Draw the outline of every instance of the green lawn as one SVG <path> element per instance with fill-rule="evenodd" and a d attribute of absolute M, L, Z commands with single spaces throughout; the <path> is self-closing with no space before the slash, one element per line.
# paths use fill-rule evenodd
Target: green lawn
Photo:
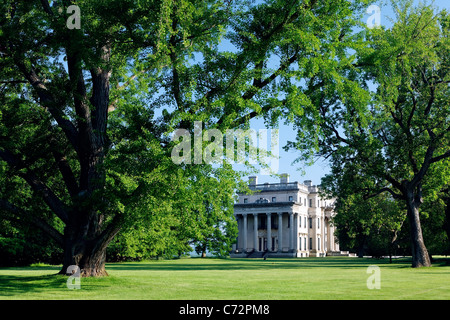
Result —
<path fill-rule="evenodd" d="M 205 259 L 195 258 L 187 259 L 107 264 L 107 270 L 111 276 L 102 278 L 81 278 L 81 290 L 69 290 L 66 285 L 67 277 L 54 275 L 59 271 L 59 266 L 41 266 L 18 268 L 0 268 L 0 299 L 195 299 L 282 299 L 298 300 L 313 299 L 450 299 L 450 264 L 443 259 L 437 259 L 433 266 L 428 268 L 412 269 L 407 259 L 396 260 L 391 265 L 387 259 L 380 260 L 339 257 L 321 258 L 277 259 Z M 368 273 L 366 268 L 371 265 L 380 266 L 381 288 L 369 290 L 367 286 Z"/>

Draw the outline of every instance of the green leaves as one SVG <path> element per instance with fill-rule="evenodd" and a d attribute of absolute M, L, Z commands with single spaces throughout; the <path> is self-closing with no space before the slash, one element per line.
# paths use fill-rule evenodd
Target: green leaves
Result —
<path fill-rule="evenodd" d="M 228 129 L 248 127 L 251 119 L 262 116 L 268 125 L 277 126 L 282 118 L 302 130 L 297 145 L 307 146 L 306 159 L 324 145 L 319 138 L 336 132 L 330 122 L 345 129 L 345 136 L 360 144 L 370 135 L 365 129 L 371 115 L 364 107 L 369 97 L 359 85 L 363 78 L 354 65 L 355 50 L 363 48 L 360 37 L 352 35 L 352 29 L 358 25 L 356 16 L 366 1 L 254 1 L 145 0 L 105 1 L 83 0 L 76 3 L 81 13 L 81 29 L 66 29 L 67 14 L 61 1 L 4 2 L 1 6 L 0 26 L 1 102 L 0 151 L 8 149 L 26 164 L 26 172 L 36 178 L 34 188 L 46 192 L 33 194 L 55 212 L 59 208 L 76 221 L 97 221 L 95 229 L 85 225 L 75 229 L 98 233 L 94 238 L 110 239 L 121 223 L 126 231 L 122 244 L 136 245 L 132 234 L 154 247 L 143 255 L 170 250 L 179 240 L 181 250 L 194 240 L 200 245 L 224 253 L 236 235 L 235 222 L 232 214 L 233 194 L 240 178 L 227 166 L 173 164 L 170 157 L 173 144 L 169 138 L 174 129 L 183 128 L 192 132 L 194 121 L 202 121 L 205 129 L 218 128 L 223 134 Z M 332 150 L 344 140 L 331 139 L 325 152 Z M 6 194 L 8 199 L 25 207 L 16 197 Z M 137 247 L 129 256 L 141 256 Z M 146 230 L 156 238 L 155 242 L 146 236 Z M 77 217 L 85 215 L 96 217 L 83 220 Z M 375 154 L 371 145 L 367 153 Z"/>
<path fill-rule="evenodd" d="M 299 133 L 296 147 L 303 147 L 303 157 L 323 156 L 330 160 L 333 174 L 324 179 L 322 185 L 327 191 L 339 198 L 343 205 L 339 210 L 344 228 L 351 237 L 368 236 L 367 226 L 376 222 L 359 218 L 365 211 L 373 212 L 379 204 L 370 199 L 374 197 L 380 201 L 382 195 L 388 200 L 402 200 L 399 204 L 407 205 L 410 221 L 418 221 L 410 215 L 413 211 L 417 213 L 421 203 L 426 200 L 428 206 L 448 184 L 448 173 L 443 168 L 450 155 L 449 107 L 448 48 L 448 15 L 445 11 L 438 14 L 431 6 L 421 6 L 414 8 L 409 1 L 402 7 L 398 7 L 397 20 L 391 29 L 368 29 L 355 38 L 359 41 L 351 48 L 356 54 L 337 56 L 336 64 L 322 64 L 316 78 L 308 83 L 311 100 L 314 108 L 306 109 L 305 117 L 296 119 L 297 126 L 302 131 L 315 129 L 314 134 Z M 411 226 L 411 244 L 417 247 L 424 248 L 419 221 L 418 226 Z M 400 207 L 379 220 L 386 225 L 393 223 L 393 230 L 397 228 L 399 221 L 390 219 L 404 208 Z M 354 203 L 354 197 L 360 197 L 361 203 Z M 425 252 L 418 260 L 428 256 Z M 370 235 L 378 231 L 370 229 Z M 353 220 L 355 228 L 350 227 Z M 365 35 L 363 42 L 360 35 Z"/>

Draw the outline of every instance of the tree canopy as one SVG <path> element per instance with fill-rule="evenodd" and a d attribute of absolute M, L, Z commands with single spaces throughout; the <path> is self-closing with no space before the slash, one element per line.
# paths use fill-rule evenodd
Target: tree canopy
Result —
<path fill-rule="evenodd" d="M 22 1 L 7 0 L 0 3 L 0 143 L 1 175 L 0 206 L 2 216 L 18 223 L 31 223 L 44 230 L 63 250 L 63 274 L 71 264 L 79 266 L 84 276 L 104 275 L 105 250 L 119 232 L 145 225 L 161 235 L 167 230 L 178 233 L 183 240 L 196 234 L 201 241 L 211 238 L 210 226 L 231 221 L 230 195 L 239 179 L 229 166 L 175 164 L 170 157 L 173 144 L 169 134 L 179 127 L 193 132 L 194 121 L 201 121 L 204 129 L 246 128 L 251 118 L 264 115 L 269 125 L 276 125 L 280 117 L 292 118 L 314 108 L 306 92 L 298 90 L 296 84 L 302 81 L 313 83 L 319 74 L 333 77 L 341 62 L 335 56 L 343 56 L 352 40 L 349 36 L 358 19 L 358 12 L 368 1 L 325 0 L 259 1 L 136 0 Z"/>
<path fill-rule="evenodd" d="M 414 267 L 430 266 L 429 256 L 423 240 L 419 208 L 424 201 L 424 197 L 439 193 L 449 182 L 448 164 L 450 139 L 449 54 L 449 14 L 445 11 L 437 12 L 430 6 L 413 7 L 411 2 L 404 2 L 403 6 L 396 7 L 397 19 L 391 29 L 381 28 L 367 29 L 355 35 L 354 51 L 334 76 L 330 77 L 326 74 L 318 74 L 316 81 L 308 84 L 310 88 L 316 85 L 322 89 L 313 91 L 311 95 L 315 108 L 304 117 L 297 119 L 296 123 L 300 129 L 310 128 L 318 133 L 308 136 L 301 132 L 291 146 L 309 151 L 302 155 L 307 158 L 315 154 L 330 159 L 335 176 L 325 180 L 329 190 L 339 190 L 340 195 L 346 194 L 341 189 L 352 188 L 353 192 L 363 194 L 366 199 L 385 192 L 405 205 L 408 218 Z M 341 179 L 344 172 L 348 179 Z"/>

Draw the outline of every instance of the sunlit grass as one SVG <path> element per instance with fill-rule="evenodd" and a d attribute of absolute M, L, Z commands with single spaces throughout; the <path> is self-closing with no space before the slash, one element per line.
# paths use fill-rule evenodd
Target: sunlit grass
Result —
<path fill-rule="evenodd" d="M 292 299 L 296 300 L 317 299 L 450 299 L 450 267 L 445 259 L 437 259 L 432 267 L 416 269 L 410 268 L 410 261 L 406 259 L 395 260 L 391 265 L 388 260 L 364 259 L 341 257 L 278 259 L 203 259 L 157 260 L 153 261 L 107 264 L 107 270 L 110 276 L 101 278 L 82 278 L 79 290 L 67 288 L 67 277 L 54 275 L 60 270 L 60 266 L 51 266 L 39 264 L 23 268 L 0 268 L 0 299 L 202 299 Z M 366 268 L 372 264 L 380 267 L 381 289 L 368 289 L 367 285 L 368 273 Z"/>

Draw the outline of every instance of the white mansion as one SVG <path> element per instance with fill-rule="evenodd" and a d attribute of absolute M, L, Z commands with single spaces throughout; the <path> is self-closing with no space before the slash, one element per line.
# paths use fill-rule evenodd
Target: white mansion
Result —
<path fill-rule="evenodd" d="M 279 183 L 270 183 L 258 184 L 256 176 L 249 177 L 249 189 L 255 192 L 251 195 L 238 192 L 239 200 L 234 206 L 234 214 L 238 223 L 239 234 L 230 257 L 300 257 L 334 255 L 340 255 L 339 246 L 335 241 L 334 229 L 329 220 L 334 216 L 333 205 L 334 201 L 322 199 L 319 195 L 317 186 L 313 185 L 309 179 L 302 184 L 297 182 L 289 182 L 288 174 L 283 174 Z"/>

